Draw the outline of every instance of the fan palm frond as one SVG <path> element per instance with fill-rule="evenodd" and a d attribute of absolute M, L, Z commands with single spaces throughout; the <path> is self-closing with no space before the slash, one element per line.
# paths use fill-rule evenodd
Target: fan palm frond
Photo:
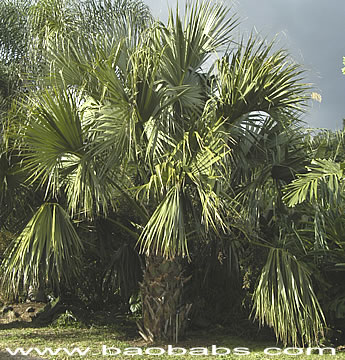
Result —
<path fill-rule="evenodd" d="M 219 93 L 218 101 L 219 113 L 228 118 L 229 125 L 239 121 L 243 115 L 253 112 L 261 112 L 272 115 L 278 111 L 293 114 L 294 111 L 302 111 L 308 97 L 305 92 L 309 89 L 309 85 L 301 83 L 303 71 L 300 66 L 294 63 L 290 60 L 286 51 L 280 50 L 272 53 L 273 42 L 267 45 L 260 39 L 256 37 L 251 37 L 246 44 L 241 44 L 238 48 L 227 54 L 221 59 L 217 61 L 218 76 L 217 77 L 217 86 Z"/>
<path fill-rule="evenodd" d="M 51 91 L 47 90 L 38 96 L 32 97 L 27 107 L 29 119 L 23 132 L 26 150 L 25 155 L 26 168 L 32 173 L 31 178 L 33 182 L 37 181 L 41 184 L 47 184 L 47 189 L 52 190 L 53 194 L 57 193 L 61 185 L 61 180 L 59 176 L 61 165 L 64 160 L 64 156 L 73 155 L 80 158 L 84 153 L 84 130 L 82 124 L 81 115 L 78 110 L 78 103 L 77 95 L 71 91 L 56 88 Z"/>
<path fill-rule="evenodd" d="M 44 203 L 37 211 L 10 248 L 7 250 L 5 258 L 1 265 L 2 281 L 2 288 L 8 293 L 18 293 L 22 286 L 27 289 L 29 285 L 44 283 L 52 285 L 58 288 L 61 281 L 68 282 L 78 274 L 78 267 L 83 249 L 82 244 L 68 215 L 60 205 L 55 203 Z"/>
<path fill-rule="evenodd" d="M 313 289 L 311 278 L 311 273 L 304 264 L 286 250 L 276 248 L 272 248 L 269 252 L 266 264 L 262 270 L 254 295 L 253 294 L 254 305 L 252 313 L 258 319 L 262 325 L 266 324 L 273 328 L 278 339 L 284 342 L 284 344 L 291 343 L 295 345 L 300 344 L 300 345 L 317 343 L 323 334 L 323 327 L 325 323 L 325 319 L 320 305 Z"/>

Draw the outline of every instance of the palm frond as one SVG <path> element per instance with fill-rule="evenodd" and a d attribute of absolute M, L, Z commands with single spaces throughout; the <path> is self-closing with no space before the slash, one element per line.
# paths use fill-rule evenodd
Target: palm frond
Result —
<path fill-rule="evenodd" d="M 271 53 L 273 43 L 267 45 L 261 40 L 255 37 L 251 37 L 246 44 L 242 44 L 237 48 L 216 62 L 218 71 L 217 80 L 217 86 L 219 93 L 218 101 L 219 113 L 228 118 L 229 125 L 238 121 L 242 116 L 251 112 L 262 112 L 272 115 L 277 111 L 281 111 L 291 113 L 295 111 L 302 111 L 308 97 L 305 93 L 309 86 L 301 82 L 303 71 L 299 65 L 295 64 L 289 59 L 286 51 L 281 50 Z"/>
<path fill-rule="evenodd" d="M 141 252 L 144 252 L 148 254 L 160 254 L 168 258 L 173 258 L 176 256 L 188 256 L 188 250 L 185 221 L 186 213 L 184 209 L 183 190 L 178 185 L 171 188 L 161 203 L 159 204 L 143 230 L 138 241 Z"/>
<path fill-rule="evenodd" d="M 151 45 L 158 49 L 164 49 L 162 57 L 162 65 L 160 69 L 160 76 L 166 83 L 166 87 L 170 87 L 174 88 L 184 86 L 186 90 L 184 94 L 179 100 L 179 112 L 190 114 L 201 114 L 207 97 L 208 86 L 207 82 L 208 76 L 202 73 L 202 68 L 210 56 L 223 46 L 228 45 L 231 40 L 233 31 L 237 24 L 235 16 L 230 16 L 230 9 L 220 4 L 211 4 L 211 2 L 202 2 L 196 1 L 187 3 L 184 16 L 182 18 L 177 8 L 176 15 L 170 10 L 168 23 L 166 26 L 160 25 L 156 41 Z"/>
<path fill-rule="evenodd" d="M 166 64 L 162 71 L 164 78 L 171 84 L 176 86 L 184 84 L 184 79 L 190 69 L 200 69 L 211 54 L 223 46 L 229 44 L 232 36 L 232 32 L 237 24 L 237 19 L 230 15 L 230 9 L 220 4 L 213 4 L 210 2 L 204 2 L 194 1 L 186 4 L 184 19 L 182 19 L 177 8 L 175 16 L 170 10 L 167 27 L 163 31 L 163 45 L 166 47 L 164 56 Z"/>
<path fill-rule="evenodd" d="M 71 155 L 64 156 L 62 163 L 62 167 L 60 171 L 63 180 L 64 188 L 67 199 L 68 207 L 72 216 L 76 215 L 82 218 L 86 217 L 91 219 L 98 214 L 102 214 L 106 216 L 110 207 L 114 208 L 115 206 L 113 199 L 112 200 L 114 191 L 112 184 L 108 182 L 105 176 L 102 176 L 102 167 L 97 163 L 97 159 L 93 159 L 86 155 L 82 157 Z"/>
<path fill-rule="evenodd" d="M 141 34 L 150 24 L 152 20 L 152 16 L 148 7 L 143 1 L 139 0 L 89 0 L 76 4 L 77 17 L 81 32 L 97 35 L 101 34 L 112 38 L 117 41 L 120 39 L 126 38 L 128 48 L 134 48 L 141 36 Z"/>
<path fill-rule="evenodd" d="M 69 7 L 66 0 L 38 0 L 29 8 L 29 19 L 31 26 L 32 36 L 40 39 L 40 45 L 44 47 L 44 42 L 55 36 L 56 34 L 60 34 L 75 30 L 75 23 L 71 5 Z"/>
<path fill-rule="evenodd" d="M 29 285 L 49 284 L 58 289 L 60 282 L 68 282 L 78 274 L 80 259 L 83 250 L 83 246 L 69 217 L 62 207 L 58 204 L 54 203 L 44 203 L 37 211 L 13 244 L 5 254 L 5 258 L 1 265 L 1 284 L 4 292 L 17 294 L 20 289 L 27 289 Z"/>
<path fill-rule="evenodd" d="M 47 189 L 56 194 L 61 186 L 59 175 L 64 156 L 72 155 L 76 157 L 82 157 L 85 137 L 80 114 L 78 110 L 78 95 L 70 91 L 55 88 L 51 91 L 47 90 L 38 96 L 32 97 L 27 107 L 29 120 L 22 135 L 24 136 L 26 150 L 24 156 L 27 170 L 31 172 L 31 182 L 39 181 L 40 185 L 47 184 Z"/>
<path fill-rule="evenodd" d="M 5 0 L 0 3 L 0 61 L 3 64 L 8 64 L 12 62 L 22 63 L 25 57 L 28 43 L 28 23 L 26 18 L 26 14 L 28 10 L 28 4 L 24 1 L 16 1 L 16 2 Z"/>
<path fill-rule="evenodd" d="M 296 180 L 295 180 L 285 188 L 285 194 L 283 199 L 287 204 L 288 206 L 293 207 L 303 202 L 308 199 L 310 202 L 320 200 L 326 204 L 329 204 L 337 198 L 339 190 L 342 186 L 343 171 L 343 167 L 341 163 L 337 163 L 331 160 L 321 159 L 316 159 L 311 161 L 311 165 L 306 167 L 307 173 L 298 175 Z"/>
<path fill-rule="evenodd" d="M 252 312 L 254 316 L 262 325 L 266 324 L 273 328 L 278 339 L 284 342 L 284 344 L 291 343 L 295 345 L 317 344 L 323 334 L 323 327 L 325 323 L 325 319 L 321 308 L 313 289 L 310 272 L 304 264 L 286 250 L 276 248 L 272 248 L 269 252 L 266 264 L 263 268 L 253 297 L 254 305 Z"/>

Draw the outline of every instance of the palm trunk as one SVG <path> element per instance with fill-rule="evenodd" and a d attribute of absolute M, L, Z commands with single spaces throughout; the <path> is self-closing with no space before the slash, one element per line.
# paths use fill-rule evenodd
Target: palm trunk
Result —
<path fill-rule="evenodd" d="M 167 340 L 177 342 L 184 334 L 186 327 L 191 304 L 183 304 L 182 299 L 184 283 L 190 279 L 184 277 L 181 259 L 168 260 L 158 256 L 149 256 L 146 260 L 146 268 L 141 286 L 142 305 L 143 309 L 142 318 L 142 322 L 138 324 L 141 336 L 147 341 L 152 341 Z"/>

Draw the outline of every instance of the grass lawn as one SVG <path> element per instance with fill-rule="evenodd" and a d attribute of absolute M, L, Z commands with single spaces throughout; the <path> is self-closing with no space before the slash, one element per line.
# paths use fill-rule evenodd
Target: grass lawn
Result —
<path fill-rule="evenodd" d="M 25 352 L 32 348 L 37 348 L 41 351 L 48 347 L 55 351 L 62 349 L 55 355 L 41 354 L 40 358 L 53 359 L 82 359 L 86 360 L 107 359 L 148 359 L 193 359 L 199 358 L 208 359 L 220 358 L 225 359 L 292 359 L 296 358 L 303 359 L 345 359 L 345 353 L 337 350 L 335 355 L 307 355 L 305 348 L 302 355 L 265 355 L 264 350 L 273 347 L 284 349 L 283 345 L 278 345 L 273 342 L 260 342 L 245 338 L 241 338 L 227 335 L 225 328 L 206 332 L 190 333 L 187 339 L 174 346 L 182 347 L 188 351 L 186 355 L 162 355 L 145 354 L 145 350 L 151 347 L 158 347 L 167 350 L 169 344 L 159 344 L 149 345 L 136 336 L 134 331 L 124 326 L 100 326 L 88 328 L 68 327 L 34 327 L 30 324 L 9 323 L 0 325 L 0 351 L 5 352 L 7 347 L 13 351 L 20 346 Z M 231 349 L 231 354 L 222 356 L 210 355 L 212 345 Z M 194 355 L 188 354 L 195 347 L 208 348 L 209 355 Z M 84 356 L 74 354 L 69 356 L 63 348 L 71 351 L 76 347 L 86 352 Z M 242 355 L 234 355 L 234 349 L 240 347 L 249 349 Z M 39 354 L 33 349 L 28 356 L 20 357 L 30 359 L 29 355 L 36 358 Z M 14 359 L 14 356 L 6 356 L 3 352 L 0 359 Z M 121 350 L 112 349 L 114 355 L 109 355 L 109 347 L 117 348 Z M 107 355 L 102 354 L 103 346 L 107 347 Z M 129 355 L 140 351 L 143 355 Z M 163 350 L 153 349 L 149 352 L 159 352 Z M 194 351 L 199 353 L 206 350 L 199 349 Z M 122 351 L 115 356 L 114 352 Z M 279 350 L 270 350 L 274 353 Z M 127 350 L 127 354 L 123 354 Z"/>

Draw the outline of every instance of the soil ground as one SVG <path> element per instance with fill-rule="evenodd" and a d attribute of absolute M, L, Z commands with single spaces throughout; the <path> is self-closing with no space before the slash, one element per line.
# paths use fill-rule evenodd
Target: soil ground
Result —
<path fill-rule="evenodd" d="M 9 323 L 14 321 L 27 322 L 31 322 L 36 313 L 42 309 L 46 304 L 37 302 L 31 302 L 27 303 L 22 303 L 18 304 L 6 305 L 1 308 L 0 317 L 0 324 L 4 324 Z M 3 309 L 7 307 L 11 307 L 14 310 L 10 310 L 5 313 L 4 314 Z M 28 312 L 29 307 L 32 311 Z"/>
<path fill-rule="evenodd" d="M 0 324 L 7 324 L 13 322 L 25 322 L 23 323 L 31 322 L 36 313 L 42 309 L 47 304 L 43 303 L 33 302 L 25 303 L 6 305 L 1 307 L 0 318 Z M 0 351 L 0 360 L 44 360 L 41 358 L 36 357 L 20 356 L 13 356 L 6 352 Z M 14 310 L 9 310 L 4 315 L 3 309 L 10 306 Z M 26 310 L 30 308 L 35 311 L 29 312 Z"/>

